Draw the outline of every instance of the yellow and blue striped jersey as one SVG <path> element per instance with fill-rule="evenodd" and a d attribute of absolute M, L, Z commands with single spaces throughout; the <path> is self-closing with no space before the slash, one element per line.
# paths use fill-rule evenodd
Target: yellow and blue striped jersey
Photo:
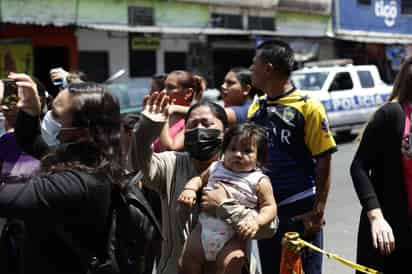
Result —
<path fill-rule="evenodd" d="M 294 89 L 278 97 L 270 99 L 264 96 L 254 102 L 250 107 L 248 111 L 248 118 L 252 121 L 264 127 L 267 131 L 269 151 L 269 156 L 264 171 L 271 179 L 276 199 L 281 201 L 293 195 L 311 188 L 315 185 L 315 170 L 316 158 L 326 153 L 332 153 L 336 151 L 336 145 L 328 124 L 326 113 L 321 103 L 303 94 L 298 89 Z"/>

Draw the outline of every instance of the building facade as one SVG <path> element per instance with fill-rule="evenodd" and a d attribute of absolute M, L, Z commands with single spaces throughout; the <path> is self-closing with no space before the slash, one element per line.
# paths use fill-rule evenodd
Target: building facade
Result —
<path fill-rule="evenodd" d="M 284 40 L 290 43 L 297 53 L 297 59 L 301 62 L 312 60 L 333 58 L 335 54 L 334 44 L 331 38 L 331 20 L 332 0 L 326 0 L 188 0 L 163 1 L 159 0 L 40 0 L 33 1 L 20 0 L 4 0 L 0 2 L 2 26 L 44 28 L 54 29 L 59 33 L 53 36 L 67 36 L 68 41 L 63 46 L 66 50 L 61 54 L 67 61 L 51 58 L 57 62 L 52 66 L 61 66 L 69 70 L 80 70 L 85 72 L 91 80 L 102 81 L 120 69 L 126 69 L 128 77 L 140 79 L 143 85 L 147 85 L 153 74 L 169 72 L 178 69 L 186 69 L 194 71 L 206 77 L 211 87 L 219 86 L 225 74 L 231 67 L 240 66 L 248 67 L 251 63 L 256 45 L 262 41 L 274 38 Z M 0 39 L 14 39 L 27 38 L 31 41 L 36 41 L 34 35 L 42 31 L 33 28 L 33 35 L 13 33 L 6 29 L 7 36 L 0 35 Z M 44 37 L 40 39 L 51 42 L 50 47 L 62 47 L 62 42 L 51 38 Z M 41 73 L 34 68 L 34 75 Z M 43 69 L 41 76 L 45 78 Z"/>
<path fill-rule="evenodd" d="M 336 40 L 337 48 L 337 55 L 341 57 L 353 59 L 358 64 L 374 64 L 378 66 L 383 79 L 387 82 L 392 82 L 394 77 L 399 69 L 401 63 L 407 55 L 412 41 L 412 2 L 407 0 L 335 0 L 333 8 L 333 36 Z M 356 14 L 356 20 L 353 19 Z"/>

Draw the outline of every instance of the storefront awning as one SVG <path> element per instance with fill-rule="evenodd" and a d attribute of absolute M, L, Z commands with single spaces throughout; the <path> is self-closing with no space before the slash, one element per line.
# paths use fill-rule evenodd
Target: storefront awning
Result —
<path fill-rule="evenodd" d="M 78 26 L 80 27 L 94 30 L 109 31 L 121 32 L 140 33 L 149 33 L 172 34 L 195 35 L 245 35 L 268 36 L 293 36 L 290 32 L 275 31 L 253 30 L 232 29 L 224 28 L 211 28 L 207 27 L 203 28 L 179 27 L 150 26 L 131 26 L 125 25 L 103 24 L 83 24 Z M 313 35 L 309 34 L 309 35 L 303 37 L 319 37 L 319 35 Z M 302 37 L 301 34 L 298 36 Z"/>
<path fill-rule="evenodd" d="M 371 32 L 361 31 L 357 31 L 339 30 L 330 36 L 337 39 L 353 41 L 367 43 L 390 44 L 412 44 L 412 35 L 402 34 L 391 33 L 391 34 L 387 33 Z"/>

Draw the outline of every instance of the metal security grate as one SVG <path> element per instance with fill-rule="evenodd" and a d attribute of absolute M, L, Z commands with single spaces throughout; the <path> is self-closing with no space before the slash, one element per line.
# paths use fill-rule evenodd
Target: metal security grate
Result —
<path fill-rule="evenodd" d="M 272 31 L 276 29 L 275 18 L 273 17 L 250 16 L 249 16 L 248 19 L 248 28 L 252 30 L 265 30 Z"/>
<path fill-rule="evenodd" d="M 211 18 L 211 26 L 217 28 L 222 28 L 239 29 L 243 29 L 242 15 L 223 14 L 217 13 L 212 13 Z"/>

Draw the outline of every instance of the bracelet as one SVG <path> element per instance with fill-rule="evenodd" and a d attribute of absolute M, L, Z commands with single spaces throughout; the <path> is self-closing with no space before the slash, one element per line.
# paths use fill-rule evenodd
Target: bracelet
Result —
<path fill-rule="evenodd" d="M 197 189 L 188 187 L 189 188 L 186 187 L 182 190 L 190 190 L 195 192 L 199 191 Z"/>

